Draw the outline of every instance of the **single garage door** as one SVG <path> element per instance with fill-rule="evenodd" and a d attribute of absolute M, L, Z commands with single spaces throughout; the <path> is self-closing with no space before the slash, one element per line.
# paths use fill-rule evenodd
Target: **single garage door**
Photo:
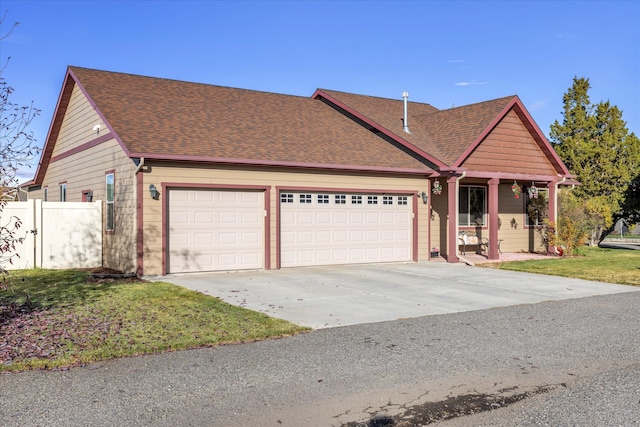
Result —
<path fill-rule="evenodd" d="M 340 264 L 406 261 L 411 260 L 412 236 L 412 216 L 411 197 L 403 195 L 363 194 L 342 194 L 284 192 L 280 193 L 281 267 Z"/>
<path fill-rule="evenodd" d="M 222 191 L 169 189 L 168 213 L 169 219 L 168 246 L 169 252 L 167 269 L 170 273 L 264 268 L 264 193 L 257 191 Z"/>

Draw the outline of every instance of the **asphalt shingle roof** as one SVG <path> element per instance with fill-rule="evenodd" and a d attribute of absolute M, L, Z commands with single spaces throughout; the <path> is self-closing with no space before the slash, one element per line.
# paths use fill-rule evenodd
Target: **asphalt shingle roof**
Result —
<path fill-rule="evenodd" d="M 401 138 L 448 165 L 452 165 L 477 139 L 515 97 L 510 96 L 494 100 L 444 110 L 440 110 L 428 104 L 408 101 L 408 122 L 409 134 L 403 131 L 403 101 L 347 93 L 323 89 L 322 91 L 343 104 L 367 117 L 379 125 L 389 130 Z"/>
<path fill-rule="evenodd" d="M 232 159 L 249 163 L 261 161 L 302 165 L 330 165 L 342 167 L 417 170 L 429 171 L 428 166 L 379 137 L 322 102 L 309 98 L 111 72 L 75 67 L 69 67 L 72 73 L 120 138 L 132 157 L 145 156 L 172 158 Z"/>

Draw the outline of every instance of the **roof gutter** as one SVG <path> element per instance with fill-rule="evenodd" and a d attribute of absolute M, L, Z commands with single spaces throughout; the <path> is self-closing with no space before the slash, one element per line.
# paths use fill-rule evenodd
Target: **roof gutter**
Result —
<path fill-rule="evenodd" d="M 139 163 L 138 164 L 135 170 L 134 175 L 137 175 L 144 166 L 145 164 L 145 157 L 140 157 Z"/>

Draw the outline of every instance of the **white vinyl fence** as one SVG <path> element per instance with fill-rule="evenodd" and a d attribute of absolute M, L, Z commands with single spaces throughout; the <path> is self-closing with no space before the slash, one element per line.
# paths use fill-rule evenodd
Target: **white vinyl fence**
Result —
<path fill-rule="evenodd" d="M 0 254 L 3 267 L 9 270 L 39 267 L 49 269 L 84 268 L 98 267 L 102 265 L 102 205 L 101 201 L 91 202 L 44 202 L 40 200 L 30 200 L 26 202 L 9 202 L 0 213 L 0 225 L 13 224 L 13 217 L 19 218 L 22 224 L 14 236 L 24 238 L 24 242 L 16 244 L 16 255 L 11 258 L 12 263 L 7 262 L 8 254 Z"/>

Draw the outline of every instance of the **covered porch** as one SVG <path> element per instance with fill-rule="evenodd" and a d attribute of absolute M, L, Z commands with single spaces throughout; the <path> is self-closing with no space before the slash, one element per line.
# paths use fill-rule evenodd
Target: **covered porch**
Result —
<path fill-rule="evenodd" d="M 439 193 L 432 195 L 432 236 L 432 259 L 437 260 L 442 257 L 449 263 L 459 262 L 476 263 L 524 259 L 536 259 L 549 253 L 546 226 L 547 220 L 555 223 L 557 215 L 557 197 L 558 187 L 566 178 L 559 176 L 528 174 L 473 172 L 457 169 L 437 177 L 430 187 L 442 189 Z M 441 185 L 438 181 L 446 181 L 446 185 Z"/>

